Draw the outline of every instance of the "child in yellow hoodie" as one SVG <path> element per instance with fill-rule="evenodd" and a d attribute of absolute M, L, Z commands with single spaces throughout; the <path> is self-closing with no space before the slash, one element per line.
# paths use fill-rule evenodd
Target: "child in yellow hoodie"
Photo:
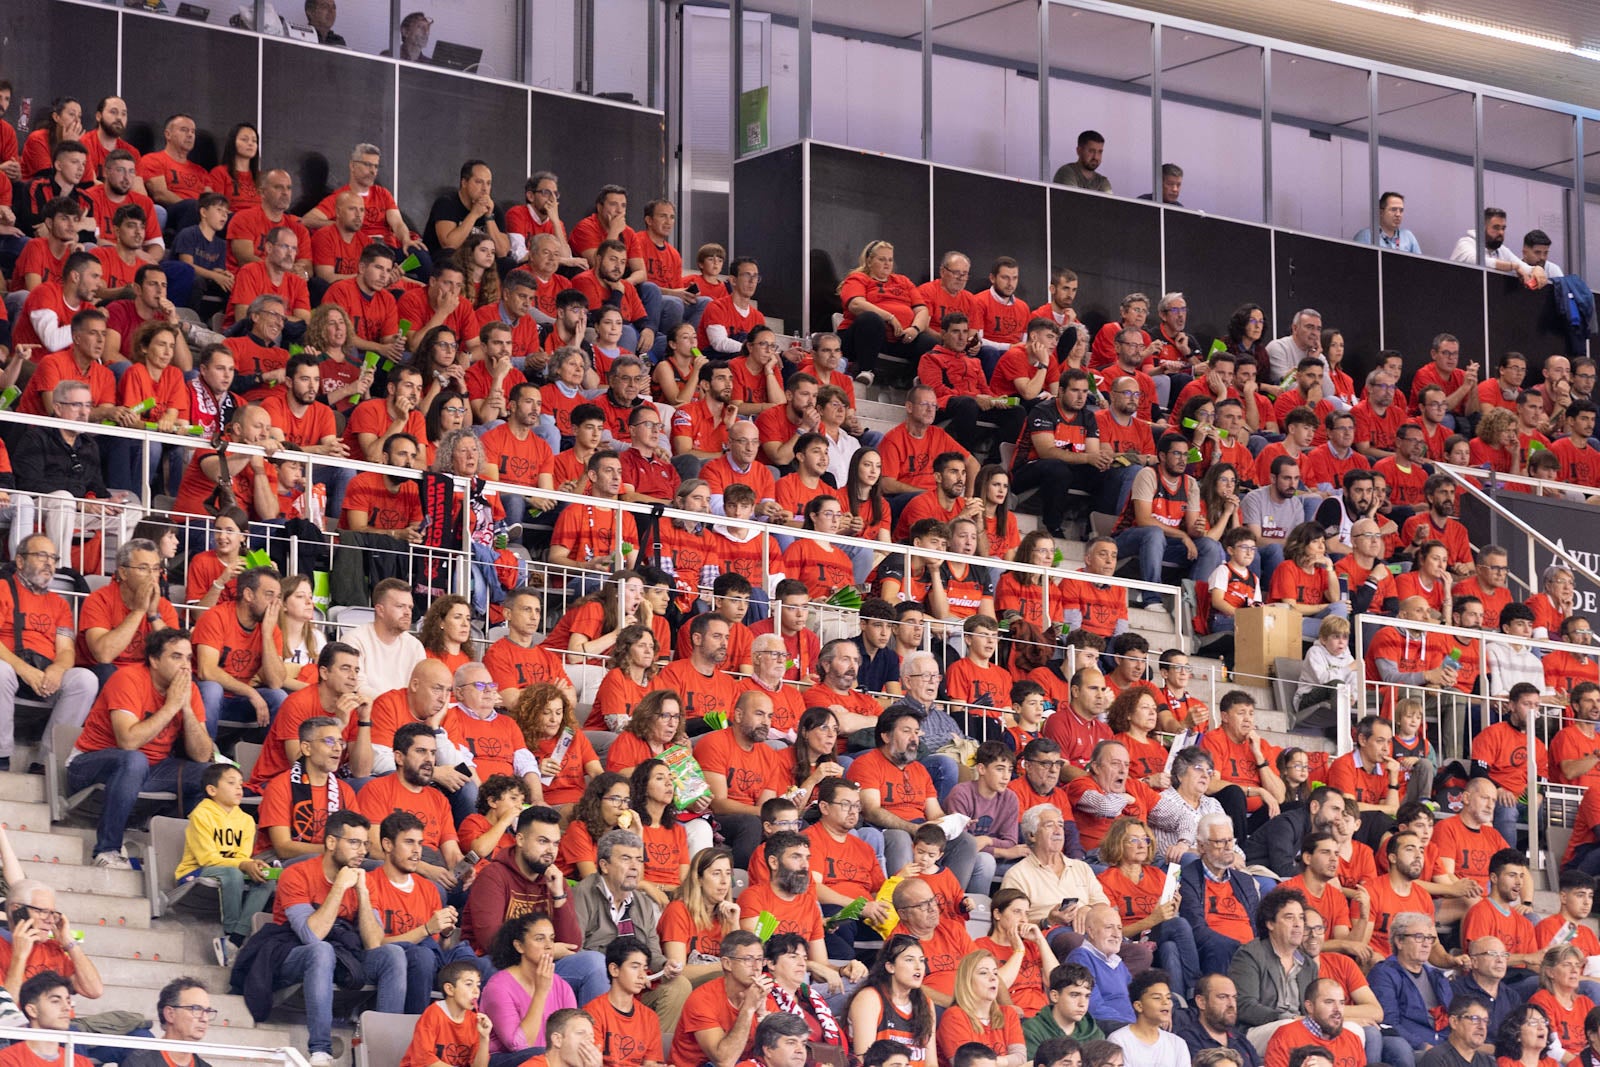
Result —
<path fill-rule="evenodd" d="M 251 857 L 257 831 L 255 820 L 243 810 L 244 780 L 240 770 L 230 764 L 214 763 L 207 768 L 201 781 L 208 799 L 200 801 L 190 814 L 184 853 L 174 875 L 180 882 L 192 877 L 215 878 L 220 884 L 223 935 L 212 942 L 219 966 L 230 966 L 234 951 L 250 936 L 253 916 L 269 906 L 276 887 L 273 868 Z"/>

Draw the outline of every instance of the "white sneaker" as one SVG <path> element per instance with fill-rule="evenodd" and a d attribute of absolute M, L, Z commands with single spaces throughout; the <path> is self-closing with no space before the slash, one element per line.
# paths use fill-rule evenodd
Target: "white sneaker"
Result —
<path fill-rule="evenodd" d="M 862 386 L 871 386 L 875 381 L 875 375 L 873 371 L 869 370 L 864 370 L 859 372 L 855 376 L 855 381 Z"/>
<path fill-rule="evenodd" d="M 328 1053 L 324 1052 L 313 1052 L 309 1058 L 309 1063 L 310 1067 L 334 1067 L 335 1061 L 333 1057 Z"/>
<path fill-rule="evenodd" d="M 102 852 L 95 855 L 94 862 L 95 867 L 123 870 L 133 870 L 133 865 L 122 848 L 114 852 Z"/>
<path fill-rule="evenodd" d="M 219 967 L 227 968 L 231 965 L 231 961 L 234 950 L 232 944 L 225 935 L 212 939 L 212 947 Z"/>

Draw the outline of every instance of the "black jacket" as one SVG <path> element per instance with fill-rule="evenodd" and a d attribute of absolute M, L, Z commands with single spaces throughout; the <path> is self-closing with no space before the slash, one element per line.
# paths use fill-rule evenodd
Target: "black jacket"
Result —
<path fill-rule="evenodd" d="M 1185 1008 L 1177 1008 L 1173 1010 L 1172 1032 L 1184 1040 L 1193 1055 L 1207 1048 L 1221 1047 L 1201 1024 L 1197 1007 L 1190 1006 Z M 1236 1030 L 1228 1035 L 1229 1043 L 1226 1047 L 1237 1053 L 1243 1060 L 1243 1067 L 1261 1067 L 1261 1058 L 1253 1046 L 1240 1031 Z"/>
<path fill-rule="evenodd" d="M 1244 846 L 1247 863 L 1266 866 L 1283 878 L 1294 877 L 1300 870 L 1299 857 L 1300 845 L 1309 828 L 1310 815 L 1307 807 L 1303 806 L 1285 811 L 1269 820 L 1264 826 L 1246 839 Z"/>
<path fill-rule="evenodd" d="M 57 429 L 36 426 L 29 429 L 20 439 L 12 457 L 12 465 L 17 477 L 17 487 L 23 491 L 44 493 L 66 490 L 79 499 L 92 495 L 103 500 L 110 495 L 103 478 L 100 452 L 92 434 L 79 433 L 73 445 L 68 445 Z"/>
<path fill-rule="evenodd" d="M 272 1012 L 276 974 L 280 964 L 302 942 L 289 924 L 268 924 L 255 933 L 240 949 L 231 974 L 230 992 L 243 995 L 252 1017 L 258 1024 L 267 1019 Z M 343 988 L 359 990 L 367 985 L 363 962 L 365 947 L 356 928 L 341 918 L 335 921 L 325 940 L 333 945 L 336 957 L 335 982 Z"/>

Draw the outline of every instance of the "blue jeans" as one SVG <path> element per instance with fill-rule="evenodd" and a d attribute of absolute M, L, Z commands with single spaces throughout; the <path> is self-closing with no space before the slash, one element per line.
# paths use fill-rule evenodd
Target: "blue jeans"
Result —
<path fill-rule="evenodd" d="M 1191 563 L 1182 540 L 1168 536 L 1158 526 L 1134 526 L 1116 536 L 1119 557 L 1136 554 L 1140 560 L 1140 580 L 1152 583 L 1162 583 L 1162 567 L 1167 562 L 1177 565 L 1184 576 L 1202 582 L 1222 563 L 1223 552 L 1219 543 L 1209 538 L 1196 539 L 1196 558 Z M 1157 599 L 1157 595 L 1148 591 L 1142 594 L 1146 605 Z"/>
<path fill-rule="evenodd" d="M 205 707 L 208 732 L 215 738 L 220 723 L 226 722 L 231 725 L 247 725 L 253 727 L 255 723 L 255 713 L 249 701 L 244 697 L 232 694 L 223 689 L 220 683 L 209 681 L 198 681 L 198 685 Z M 278 708 L 288 696 L 285 690 L 258 687 L 257 692 L 268 706 L 269 716 L 275 716 Z"/>
<path fill-rule="evenodd" d="M 1515 847 L 1518 837 L 1517 825 L 1526 812 L 1525 804 L 1505 805 L 1497 803 L 1494 809 L 1492 824 L 1511 847 Z"/>
<path fill-rule="evenodd" d="M 67 765 L 67 787 L 75 793 L 97 782 L 105 785 L 104 807 L 98 823 L 95 853 L 116 852 L 123 846 L 127 824 L 140 792 L 178 791 L 185 814 L 204 797 L 200 779 L 207 764 L 174 756 L 151 766 L 142 750 L 104 749 L 79 755 Z"/>
<path fill-rule="evenodd" d="M 1349 605 L 1342 601 L 1327 607 L 1314 615 L 1302 616 L 1302 635 L 1304 641 L 1316 641 L 1324 619 L 1332 617 L 1348 618 L 1349 612 Z"/>
<path fill-rule="evenodd" d="M 1156 963 L 1180 983 L 1181 989 L 1187 996 L 1203 973 L 1199 968 L 1199 957 L 1193 931 L 1188 922 L 1180 916 L 1176 916 L 1153 927 Z"/>
<path fill-rule="evenodd" d="M 933 782 L 936 796 L 942 804 L 959 780 L 959 772 L 955 761 L 952 757 L 941 755 L 928 755 L 920 760 Z"/>
<path fill-rule="evenodd" d="M 1240 942 L 1206 928 L 1195 931 L 1191 926 L 1191 930 L 1197 950 L 1197 957 L 1202 974 L 1217 973 L 1227 973 L 1233 957 L 1240 946 Z"/>
<path fill-rule="evenodd" d="M 400 948 L 404 955 L 406 968 L 404 1011 L 408 1014 L 418 1015 L 429 1005 L 437 973 L 445 964 L 462 960 L 472 962 L 482 970 L 486 961 L 481 961 L 464 941 L 449 950 L 444 950 L 435 937 L 429 937 L 417 943 L 400 943 L 394 946 Z"/>
<path fill-rule="evenodd" d="M 334 979 L 336 960 L 333 946 L 324 940 L 313 944 L 296 946 L 282 959 L 274 977 L 274 984 L 279 988 L 300 982 L 303 986 L 308 1035 L 308 1051 L 330 1053 Z M 404 952 L 399 945 L 384 945 L 366 952 L 363 961 L 368 982 L 377 987 L 376 1011 L 399 1014 L 405 1010 L 407 965 Z"/>
<path fill-rule="evenodd" d="M 591 950 L 582 950 L 555 961 L 555 971 L 573 988 L 578 1004 L 585 1004 L 606 992 L 610 985 L 603 953 Z"/>

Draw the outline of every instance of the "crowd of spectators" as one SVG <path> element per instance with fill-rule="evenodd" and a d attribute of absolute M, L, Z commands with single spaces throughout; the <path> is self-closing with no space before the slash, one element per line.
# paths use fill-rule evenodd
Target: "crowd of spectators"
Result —
<path fill-rule="evenodd" d="M 179 875 L 214 878 L 221 888 L 219 963 L 265 1017 L 273 991 L 302 984 L 314 1067 L 331 1064 L 335 989 L 370 986 L 378 1009 L 419 1016 L 405 1064 L 1449 1065 L 1491 1053 L 1538 1067 L 1543 1047 L 1580 1054 L 1599 1029 L 1582 973 L 1600 949 L 1587 921 L 1600 871 L 1600 800 L 1585 799 L 1565 858 L 1561 914 L 1530 921 L 1525 728 L 1542 703 L 1571 711 L 1536 774 L 1578 786 L 1600 781 L 1600 668 L 1594 655 L 1436 639 L 1421 622 L 1592 643 L 1571 573 L 1554 566 L 1519 603 L 1507 585 L 1507 551 L 1473 548 L 1455 513 L 1457 484 L 1432 462 L 1548 475 L 1549 494 L 1600 488 L 1593 361 L 1545 360 L 1542 384 L 1526 383 L 1527 360 L 1508 353 L 1481 383 L 1447 332 L 1403 393 L 1399 353 L 1385 353 L 1358 388 L 1342 368 L 1345 346 L 1310 307 L 1283 338 L 1255 304 L 1209 352 L 1188 329 L 1184 293 L 1125 293 L 1118 318 L 1094 331 L 1077 316 L 1078 276 L 1059 267 L 1039 308 L 1019 296 L 1025 278 L 1001 256 L 970 291 L 971 259 L 956 250 L 919 286 L 872 240 L 840 287 L 838 332 L 781 338 L 756 301 L 761 266 L 706 244 L 689 271 L 671 242 L 676 210 L 653 199 L 633 230 L 628 191 L 607 184 L 569 232 L 556 174 L 534 173 L 515 208 L 493 200 L 493 175 L 480 159 L 435 204 L 419 232 L 380 183 L 382 152 L 357 144 L 348 179 L 300 219 L 290 177 L 246 123 L 229 132 L 227 162 L 209 174 L 189 159 L 192 117 L 163 124 L 164 148 L 141 155 L 123 140 L 127 109 L 109 96 L 94 107 L 94 129 L 74 99 L 18 146 L 0 122 L 0 265 L 9 287 L 1 375 L 23 413 L 149 432 L 143 439 L 5 421 L 5 507 L 15 570 L 0 583 L 0 760 L 15 754 L 15 699 L 50 707 L 43 758 L 62 758 L 69 791 L 104 785 L 93 861 L 132 867 L 124 842 L 140 792 L 173 790 L 189 815 Z M 1243 607 L 1287 603 L 1314 642 L 1301 692 L 1308 701 L 1364 678 L 1390 688 L 1345 755 L 1277 749 L 1256 728 L 1252 697 L 1225 689 L 1213 714 L 1192 690 L 1188 657 L 1178 648 L 1152 661 L 1129 607 L 1180 608 L 1098 581 L 1133 560 L 1147 584 L 1198 583 L 1197 632 L 1224 634 Z M 372 620 L 333 638 L 320 627 L 313 573 L 287 573 L 250 552 L 261 529 L 294 528 L 400 558 L 470 524 L 470 595 L 445 595 L 437 570 L 402 572 L 369 585 Z M 12 938 L 0 942 L 6 993 L 31 1027 L 58 1030 L 103 984 L 48 889 L 7 872 Z M 1469 747 L 1485 774 L 1438 820 L 1431 798 L 1437 747 Z M 203 1040 L 206 990 L 177 982 L 160 993 L 160 1025 L 179 1040 Z M 849 585 L 860 587 L 859 635 L 822 642 L 810 606 Z M 905 420 L 880 433 L 861 420 L 856 394 L 905 372 Z M 53 585 L 63 564 L 107 578 L 75 608 Z M 1453 693 L 1504 702 L 1499 722 L 1448 715 Z M 669 505 L 702 521 L 624 517 L 615 502 Z M 383 463 L 383 473 L 313 466 L 279 452 Z M 224 760 L 240 739 L 261 740 L 260 758 L 243 769 Z M 1351 649 L 1348 617 L 1393 616 Z M 1094 181 L 1099 137 L 1079 145 L 1080 184 Z M 1036 496 L 1041 527 L 1023 536 L 1018 497 Z M 51 727 L 80 727 L 70 753 L 50 753 Z M 1082 573 L 1059 568 L 1068 540 L 1084 541 Z M 146 487 L 174 498 L 157 516 L 135 503 Z M 1047 577 L 987 566 L 1003 560 L 1052 569 Z M 987 936 L 971 937 L 974 907 L 989 907 Z"/>

